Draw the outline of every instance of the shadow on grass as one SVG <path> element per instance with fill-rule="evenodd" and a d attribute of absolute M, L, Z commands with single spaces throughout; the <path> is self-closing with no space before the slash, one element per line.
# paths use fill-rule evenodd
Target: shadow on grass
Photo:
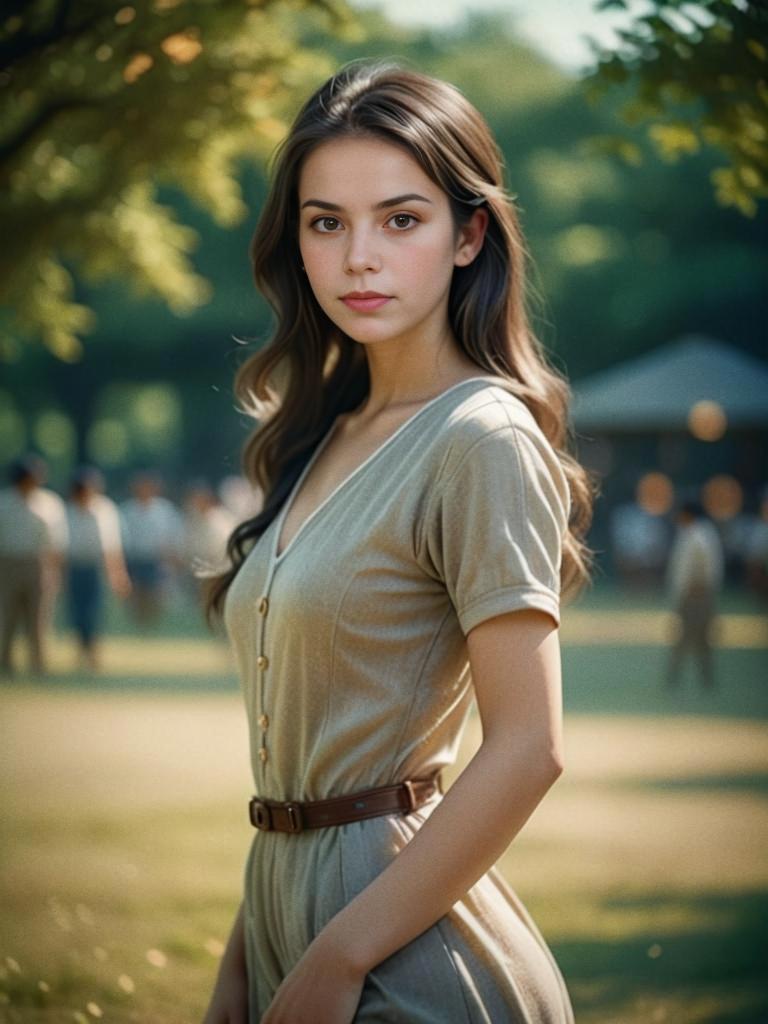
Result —
<path fill-rule="evenodd" d="M 644 920 L 672 901 L 683 922 L 688 915 L 692 926 L 671 932 L 668 925 L 657 933 L 649 928 L 625 938 L 612 935 L 593 941 L 578 939 L 550 943 L 571 991 L 577 1021 L 582 1014 L 594 1020 L 618 1022 L 630 1019 L 629 1008 L 654 1000 L 663 1007 L 665 1002 L 678 1009 L 656 1019 L 679 1022 L 705 1020 L 711 1024 L 764 1024 L 768 1019 L 768 990 L 765 984 L 765 971 L 768 960 L 768 894 L 757 891 L 699 896 L 665 893 L 659 895 L 604 899 L 599 906 L 611 914 L 621 913 L 630 928 L 635 913 Z M 692 1008 L 709 1004 L 712 1009 L 703 1015 Z M 690 1014 L 680 1010 L 690 1006 Z"/>
<path fill-rule="evenodd" d="M 750 792 L 768 795 L 768 773 L 755 772 L 751 773 L 719 775 L 705 775 L 693 777 L 681 777 L 659 778 L 644 780 L 621 780 L 611 785 L 634 789 L 647 789 L 665 792 L 706 791 Z"/>
<path fill-rule="evenodd" d="M 717 689 L 710 693 L 702 690 L 692 663 L 685 664 L 678 689 L 670 692 L 662 685 L 668 650 L 658 646 L 626 646 L 614 645 L 580 647 L 563 644 L 562 649 L 564 711 L 575 714 L 695 716 L 768 719 L 768 649 L 721 649 L 714 652 L 714 661 Z"/>

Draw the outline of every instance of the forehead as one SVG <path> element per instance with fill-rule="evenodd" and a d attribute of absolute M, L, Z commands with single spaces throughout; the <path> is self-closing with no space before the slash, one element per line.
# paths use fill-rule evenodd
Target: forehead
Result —
<path fill-rule="evenodd" d="M 405 147 L 374 137 L 344 137 L 321 143 L 304 160 L 299 176 L 298 189 L 300 202 L 310 197 L 340 203 L 353 196 L 363 202 L 370 200 L 371 204 L 399 193 L 418 192 L 430 198 L 436 198 L 443 194 Z"/>

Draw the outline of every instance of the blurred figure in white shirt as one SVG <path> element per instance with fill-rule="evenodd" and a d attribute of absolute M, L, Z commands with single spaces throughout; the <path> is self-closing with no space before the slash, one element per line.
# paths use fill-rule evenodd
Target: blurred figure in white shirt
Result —
<path fill-rule="evenodd" d="M 222 479 L 218 488 L 218 493 L 221 501 L 238 523 L 255 516 L 263 506 L 264 496 L 260 487 L 249 482 L 243 475 L 231 474 Z"/>
<path fill-rule="evenodd" d="M 9 474 L 9 486 L 0 490 L 0 671 L 11 676 L 14 670 L 12 655 L 14 637 L 18 628 L 23 626 L 29 644 L 29 666 L 34 673 L 42 675 L 47 671 L 45 636 L 51 621 L 55 596 L 60 586 L 61 574 L 68 537 L 64 502 L 56 493 L 42 486 L 46 476 L 46 464 L 39 456 L 29 455 L 12 463 Z"/>
<path fill-rule="evenodd" d="M 70 540 L 67 585 L 69 619 L 78 639 L 82 666 L 94 671 L 100 667 L 100 655 L 98 643 L 104 600 L 104 579 L 118 597 L 125 598 L 131 593 L 131 585 L 124 561 L 117 504 L 103 493 L 103 476 L 97 468 L 84 466 L 78 469 L 72 479 L 67 511 Z"/>
<path fill-rule="evenodd" d="M 195 600 L 199 599 L 199 582 L 201 575 L 222 571 L 227 565 L 226 547 L 228 539 L 237 522 L 233 513 L 218 500 L 212 488 L 203 479 L 190 482 L 186 490 L 184 506 L 184 525 L 181 557 L 185 587 Z"/>
<path fill-rule="evenodd" d="M 673 542 L 666 574 L 666 586 L 678 618 L 678 630 L 669 655 L 665 683 L 668 688 L 678 687 L 680 680 L 680 672 L 684 656 L 689 652 L 698 664 L 703 686 L 711 691 L 715 686 L 712 647 L 712 632 L 717 613 L 717 601 L 724 579 L 724 554 L 722 542 L 715 526 L 706 516 L 700 502 L 688 499 L 682 503 L 678 511 L 677 520 L 678 529 Z"/>
<path fill-rule="evenodd" d="M 120 505 L 122 533 L 128 571 L 133 587 L 131 606 L 135 619 L 143 627 L 157 620 L 162 610 L 164 594 L 171 566 L 176 564 L 180 551 L 183 523 L 180 513 L 172 502 L 161 494 L 161 481 L 154 472 L 145 471 L 135 474 L 131 482 L 132 497 Z"/>

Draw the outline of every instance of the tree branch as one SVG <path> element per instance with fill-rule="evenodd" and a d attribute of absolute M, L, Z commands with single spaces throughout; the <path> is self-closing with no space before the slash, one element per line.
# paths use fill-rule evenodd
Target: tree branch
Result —
<path fill-rule="evenodd" d="M 103 106 L 103 101 L 78 97 L 70 97 L 52 101 L 45 107 L 32 116 L 9 140 L 0 143 L 0 162 L 3 162 L 12 156 L 32 138 L 41 128 L 60 113 L 66 110 Z"/>

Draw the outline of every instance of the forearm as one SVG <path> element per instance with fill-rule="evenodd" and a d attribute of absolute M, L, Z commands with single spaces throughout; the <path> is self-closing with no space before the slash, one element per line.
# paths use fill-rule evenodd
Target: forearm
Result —
<path fill-rule="evenodd" d="M 241 902 L 237 912 L 225 951 L 224 958 L 230 963 L 244 968 L 246 962 L 245 957 L 244 926 L 244 902 Z"/>
<path fill-rule="evenodd" d="M 561 771 L 543 750 L 522 746 L 516 750 L 498 743 L 485 742 L 413 838 L 389 866 L 330 921 L 318 938 L 329 943 L 356 969 L 365 973 L 426 930 L 447 912 L 503 854 Z"/>
<path fill-rule="evenodd" d="M 118 551 L 109 551 L 104 553 L 104 563 L 107 577 L 111 586 L 118 588 L 123 583 L 129 579 L 126 564 L 122 553 Z"/>
<path fill-rule="evenodd" d="M 244 1021 L 248 1020 L 247 993 L 248 983 L 244 936 L 244 904 L 241 903 L 235 918 L 228 942 L 220 964 L 215 985 L 203 1024 L 232 1024 L 236 1021 Z"/>

